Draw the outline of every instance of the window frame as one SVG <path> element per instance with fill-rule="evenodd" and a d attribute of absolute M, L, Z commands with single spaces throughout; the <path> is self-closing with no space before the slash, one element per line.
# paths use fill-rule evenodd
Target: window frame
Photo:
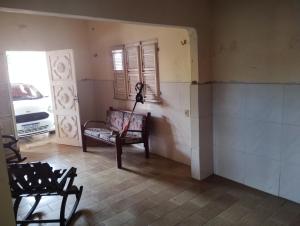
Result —
<path fill-rule="evenodd" d="M 113 70 L 114 76 L 114 99 L 127 100 L 135 100 L 135 93 L 136 92 L 132 91 L 137 81 L 142 82 L 145 84 L 144 94 L 146 102 L 161 102 L 161 98 L 159 72 L 159 67 L 158 50 L 159 52 L 158 43 L 158 39 L 151 39 L 149 40 L 141 41 L 127 44 L 114 46 L 111 51 L 112 55 Z M 122 74 L 115 70 L 115 65 L 113 52 L 121 49 L 123 50 L 123 75 L 125 80 L 125 84 L 123 84 L 123 88 L 126 89 L 126 96 L 118 94 L 118 79 L 117 75 Z M 154 63 L 155 65 L 153 70 L 144 70 L 145 63 L 143 50 L 143 46 L 147 45 L 154 45 Z M 129 49 L 137 47 L 137 55 L 136 57 L 138 61 L 137 63 L 138 67 L 131 69 L 129 68 L 131 63 L 129 61 Z M 155 75 L 153 79 L 155 84 L 152 83 L 152 89 L 154 85 L 155 90 L 148 96 L 147 93 L 148 84 L 146 83 L 145 74 L 150 71 Z M 130 80 L 131 76 L 133 78 L 134 84 L 130 84 Z M 135 76 L 135 71 L 139 79 L 134 78 Z M 151 88 L 150 84 L 148 88 Z"/>

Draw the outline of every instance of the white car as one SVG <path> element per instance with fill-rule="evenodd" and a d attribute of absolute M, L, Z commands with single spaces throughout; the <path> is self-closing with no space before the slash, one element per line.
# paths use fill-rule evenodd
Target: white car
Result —
<path fill-rule="evenodd" d="M 52 107 L 50 98 L 42 95 L 36 88 L 31 85 L 27 84 L 18 83 L 11 85 L 12 91 L 13 106 L 14 106 L 16 121 L 17 132 L 19 137 L 23 137 L 46 133 L 55 131 L 54 119 L 52 111 Z"/>

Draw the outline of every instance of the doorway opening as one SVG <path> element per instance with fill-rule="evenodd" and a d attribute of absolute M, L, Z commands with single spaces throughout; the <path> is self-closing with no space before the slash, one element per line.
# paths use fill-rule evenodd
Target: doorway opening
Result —
<path fill-rule="evenodd" d="M 55 137 L 55 129 L 54 118 L 52 108 L 52 104 L 50 86 L 46 54 L 46 52 L 40 51 L 6 51 L 9 79 L 11 86 L 11 97 L 12 97 L 16 126 L 16 134 L 20 141 L 20 149 L 26 149 L 35 146 L 43 145 L 47 143 L 51 143 Z"/>

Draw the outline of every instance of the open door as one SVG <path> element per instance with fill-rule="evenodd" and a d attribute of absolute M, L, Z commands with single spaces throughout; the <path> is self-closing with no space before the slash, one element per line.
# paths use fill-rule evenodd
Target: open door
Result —
<path fill-rule="evenodd" d="M 15 124 L 15 119 L 14 115 L 11 95 L 10 90 L 10 84 L 8 74 L 8 69 L 5 52 L 0 52 L 0 128 L 2 135 L 10 135 L 17 136 Z"/>
<path fill-rule="evenodd" d="M 56 129 L 56 135 L 57 143 L 75 146 L 81 146 L 82 142 L 80 120 L 79 107 L 77 93 L 76 77 L 73 54 L 73 51 L 68 49 L 69 50 L 63 50 L 53 51 L 47 52 L 47 57 L 51 89 L 53 105 L 53 111 Z"/>

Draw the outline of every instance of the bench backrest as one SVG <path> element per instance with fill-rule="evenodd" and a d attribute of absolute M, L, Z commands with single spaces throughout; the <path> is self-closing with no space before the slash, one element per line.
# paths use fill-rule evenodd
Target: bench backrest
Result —
<path fill-rule="evenodd" d="M 108 127 L 113 130 L 118 131 L 122 131 L 124 125 L 126 125 L 128 121 L 130 116 L 130 112 L 128 111 L 121 110 L 110 108 L 107 112 L 106 122 Z M 148 117 L 150 116 L 150 113 L 146 114 L 133 113 L 130 124 L 129 129 L 130 130 L 135 130 L 144 131 L 146 130 Z"/>

